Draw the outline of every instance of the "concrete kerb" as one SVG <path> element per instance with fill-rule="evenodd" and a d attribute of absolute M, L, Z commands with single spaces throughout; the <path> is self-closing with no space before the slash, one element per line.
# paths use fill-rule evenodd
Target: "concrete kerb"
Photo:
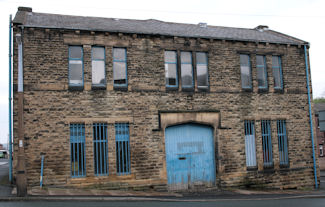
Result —
<path fill-rule="evenodd" d="M 14 201 L 54 201 L 52 202 L 59 201 L 140 201 L 144 202 L 148 201 L 169 202 L 202 202 L 225 201 L 232 201 L 237 200 L 235 201 L 256 200 L 278 200 L 289 199 L 320 198 L 325 198 L 325 194 L 314 194 L 310 195 L 300 195 L 286 196 L 264 197 L 255 197 L 249 198 L 251 197 L 239 198 L 215 198 L 205 199 L 177 198 L 163 198 L 141 197 L 61 197 L 56 197 L 52 196 L 50 197 L 40 196 L 34 197 L 36 196 L 22 197 L 0 197 L 0 201 L 9 201 L 7 202 Z"/>

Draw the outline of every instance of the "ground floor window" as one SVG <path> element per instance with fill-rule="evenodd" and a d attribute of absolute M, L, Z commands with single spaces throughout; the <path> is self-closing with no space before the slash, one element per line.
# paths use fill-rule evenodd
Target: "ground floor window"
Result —
<path fill-rule="evenodd" d="M 85 125 L 83 124 L 70 124 L 70 141 L 71 161 L 71 176 L 74 177 L 82 177 L 86 175 L 85 164 Z"/>
<path fill-rule="evenodd" d="M 273 165 L 273 157 L 272 148 L 271 129 L 270 120 L 262 120 L 261 123 L 262 139 L 263 157 L 264 167 L 267 168 L 272 167 Z"/>
<path fill-rule="evenodd" d="M 94 123 L 93 126 L 93 142 L 94 162 L 94 171 L 95 175 L 108 175 L 108 153 L 107 132 L 107 124 L 105 123 Z"/>
<path fill-rule="evenodd" d="M 279 152 L 279 156 L 280 166 L 287 166 L 289 162 L 288 159 L 288 147 L 286 129 L 286 124 L 285 120 L 277 120 L 277 126 L 278 138 Z"/>
<path fill-rule="evenodd" d="M 116 123 L 115 125 L 115 129 L 116 149 L 116 164 L 117 174 L 120 175 L 130 174 L 130 153 L 129 134 L 129 124 L 127 123 Z"/>
<path fill-rule="evenodd" d="M 245 143 L 246 161 L 246 166 L 249 167 L 256 167 L 256 157 L 255 140 L 255 136 L 254 121 L 248 121 L 246 120 L 244 124 L 245 130 Z"/>

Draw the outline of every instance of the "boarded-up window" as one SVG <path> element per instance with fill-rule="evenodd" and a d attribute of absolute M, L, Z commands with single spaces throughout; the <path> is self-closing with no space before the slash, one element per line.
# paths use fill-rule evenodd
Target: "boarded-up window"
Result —
<path fill-rule="evenodd" d="M 256 167 L 256 158 L 255 139 L 255 130 L 254 121 L 245 121 L 244 125 L 245 129 L 245 143 L 246 161 L 246 166 L 249 167 Z"/>

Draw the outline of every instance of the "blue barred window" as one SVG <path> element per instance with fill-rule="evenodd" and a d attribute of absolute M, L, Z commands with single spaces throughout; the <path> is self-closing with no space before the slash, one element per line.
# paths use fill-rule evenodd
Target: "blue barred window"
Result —
<path fill-rule="evenodd" d="M 130 174 L 130 153 L 129 134 L 129 124 L 127 123 L 116 123 L 115 125 L 115 129 L 116 149 L 116 162 L 117 174 L 119 175 L 123 175 Z"/>
<path fill-rule="evenodd" d="M 108 175 L 108 153 L 107 132 L 107 124 L 105 123 L 94 123 L 93 126 L 93 145 L 94 151 L 93 149 L 94 155 L 94 171 L 95 175 Z"/>
<path fill-rule="evenodd" d="M 273 159 L 272 146 L 271 131 L 271 127 L 270 120 L 262 120 L 261 123 L 262 139 L 263 151 L 263 155 L 264 167 L 267 168 L 273 167 Z"/>
<path fill-rule="evenodd" d="M 70 124 L 70 141 L 71 161 L 71 176 L 74 177 L 82 177 L 86 176 L 85 157 L 85 125 L 83 124 Z"/>
<path fill-rule="evenodd" d="M 246 161 L 246 166 L 249 167 L 256 167 L 256 158 L 255 139 L 255 134 L 254 121 L 248 121 L 246 120 L 244 124 L 245 128 L 245 143 Z"/>
<path fill-rule="evenodd" d="M 279 156 L 280 166 L 286 166 L 289 164 L 288 155 L 288 148 L 286 130 L 286 121 L 284 120 L 277 120 L 277 126 L 278 138 L 279 152 Z"/>

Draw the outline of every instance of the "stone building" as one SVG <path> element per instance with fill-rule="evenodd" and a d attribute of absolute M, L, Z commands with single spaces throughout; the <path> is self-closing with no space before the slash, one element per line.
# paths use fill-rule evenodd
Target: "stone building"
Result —
<path fill-rule="evenodd" d="M 313 154 L 309 119 L 305 56 L 304 48 L 309 48 L 308 42 L 271 30 L 266 26 L 249 29 L 211 26 L 203 23 L 197 25 L 165 22 L 156 20 L 135 20 L 59 15 L 32 12 L 32 8 L 19 8 L 13 23 L 14 38 L 13 42 L 14 132 L 14 176 L 23 174 L 28 187 L 39 185 L 41 169 L 41 156 L 44 155 L 43 185 L 48 185 L 72 187 L 96 186 L 111 189 L 147 188 L 177 190 L 217 187 L 258 187 L 287 189 L 292 188 L 313 187 L 315 183 L 313 164 Z"/>
<path fill-rule="evenodd" d="M 319 166 L 320 170 L 325 170 L 325 155 L 324 151 L 325 145 L 325 132 L 320 131 L 319 122 L 319 112 L 321 111 L 325 111 L 325 103 L 315 103 L 314 112 L 315 114 L 316 132 L 318 151 L 317 155 L 319 156 Z"/>

